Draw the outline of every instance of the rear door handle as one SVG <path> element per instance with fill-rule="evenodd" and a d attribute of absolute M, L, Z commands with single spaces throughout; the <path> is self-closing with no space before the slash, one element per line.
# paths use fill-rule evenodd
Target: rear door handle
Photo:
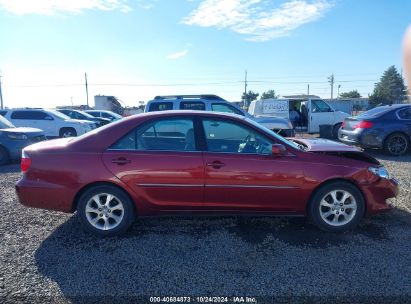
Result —
<path fill-rule="evenodd" d="M 130 161 L 132 160 L 125 159 L 127 158 L 119 157 L 121 158 L 113 159 L 112 158 L 112 163 L 114 163 L 118 165 L 124 165 L 132 162 Z"/>
<path fill-rule="evenodd" d="M 226 165 L 225 164 L 219 161 L 214 161 L 210 163 L 207 163 L 207 166 L 215 168 L 217 168 L 217 169 L 222 167 Z"/>

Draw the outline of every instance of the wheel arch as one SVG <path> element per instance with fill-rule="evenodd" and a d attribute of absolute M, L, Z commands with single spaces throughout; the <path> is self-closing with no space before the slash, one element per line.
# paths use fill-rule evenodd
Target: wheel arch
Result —
<path fill-rule="evenodd" d="M 5 146 L 0 143 L 0 148 L 1 148 L 5 151 L 7 155 L 6 155 L 10 161 L 11 155 L 9 149 Z"/>
<path fill-rule="evenodd" d="M 351 180 L 343 178 L 332 178 L 321 183 L 317 186 L 314 189 L 311 193 L 309 198 L 306 204 L 306 208 L 305 209 L 306 215 L 309 215 L 309 208 L 311 204 L 313 198 L 318 191 L 323 187 L 329 184 L 337 182 L 343 182 L 349 184 L 350 184 L 358 189 L 358 190 L 361 194 L 364 201 L 364 213 L 363 215 L 367 214 L 367 204 L 366 197 L 361 189 L 358 184 Z"/>
<path fill-rule="evenodd" d="M 400 134 L 406 137 L 407 138 L 409 143 L 411 142 L 411 136 L 406 133 L 405 131 L 401 130 L 395 130 L 397 131 L 393 131 L 386 134 L 383 140 L 383 145 L 385 145 L 386 141 L 388 138 L 390 136 L 394 134 Z"/>
<path fill-rule="evenodd" d="M 117 184 L 112 182 L 102 181 L 97 181 L 88 184 L 82 187 L 76 194 L 72 202 L 72 206 L 71 211 L 73 214 L 77 209 L 79 199 L 86 191 L 94 187 L 101 186 L 109 186 L 114 187 L 125 193 L 133 204 L 132 203 L 135 215 L 137 212 L 134 200 L 133 199 L 129 192 L 124 188 Z"/>

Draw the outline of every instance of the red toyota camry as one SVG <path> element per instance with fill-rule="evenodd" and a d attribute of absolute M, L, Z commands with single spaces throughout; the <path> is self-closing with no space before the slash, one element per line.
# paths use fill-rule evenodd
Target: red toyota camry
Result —
<path fill-rule="evenodd" d="M 390 210 L 389 200 L 398 194 L 398 184 L 378 161 L 354 147 L 322 139 L 284 139 L 273 132 L 246 118 L 234 115 L 192 111 L 165 111 L 136 115 L 106 126 L 76 138 L 67 138 L 37 143 L 24 149 L 21 164 L 24 175 L 15 187 L 21 203 L 27 206 L 56 210 L 64 212 L 78 212 L 82 223 L 87 230 L 100 235 L 116 235 L 125 232 L 132 224 L 136 217 L 183 213 L 232 214 L 250 214 L 307 216 L 320 228 L 329 231 L 341 231 L 352 228 L 367 214 L 374 214 Z"/>

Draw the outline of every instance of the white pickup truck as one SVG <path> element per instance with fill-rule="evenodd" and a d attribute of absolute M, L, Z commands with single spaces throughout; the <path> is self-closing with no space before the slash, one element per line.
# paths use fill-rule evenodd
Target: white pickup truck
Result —
<path fill-rule="evenodd" d="M 334 110 L 330 105 L 320 98 L 295 99 L 264 99 L 253 101 L 250 105 L 248 113 L 256 117 L 271 117 L 271 116 L 288 118 L 293 122 L 296 129 L 301 129 L 310 133 L 319 133 L 319 125 L 331 125 L 333 128 L 333 136 L 337 138 L 339 129 L 345 118 L 350 116 L 349 114 L 339 111 Z M 294 119 L 298 116 L 298 120 Z"/>

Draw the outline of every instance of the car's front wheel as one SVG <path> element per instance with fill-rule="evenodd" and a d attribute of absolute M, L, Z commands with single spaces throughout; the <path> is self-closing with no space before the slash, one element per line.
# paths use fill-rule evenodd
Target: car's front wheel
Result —
<path fill-rule="evenodd" d="M 102 236 L 110 236 L 119 235 L 127 231 L 133 223 L 135 218 L 133 203 L 127 194 L 117 187 L 106 185 L 101 185 L 89 189 L 80 197 L 77 208 L 81 222 L 86 230 L 95 234 Z"/>
<path fill-rule="evenodd" d="M 356 186 L 346 182 L 339 181 L 327 184 L 318 189 L 312 198 L 309 207 L 309 215 L 312 221 L 322 230 L 333 232 L 339 232 L 354 228 L 359 222 L 364 215 L 365 205 L 362 194 Z"/>

